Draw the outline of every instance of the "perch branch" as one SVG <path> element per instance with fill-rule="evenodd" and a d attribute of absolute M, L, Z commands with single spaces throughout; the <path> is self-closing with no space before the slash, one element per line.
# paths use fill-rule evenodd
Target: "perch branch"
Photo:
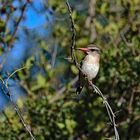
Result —
<path fill-rule="evenodd" d="M 116 124 L 115 119 L 115 115 L 112 110 L 112 109 L 107 100 L 97 86 L 95 86 L 88 78 L 87 80 L 88 82 L 99 96 L 102 98 L 103 102 L 105 105 L 110 121 L 113 126 L 115 135 L 115 140 L 120 140 L 119 135 L 118 133 Z M 76 30 L 74 24 L 75 26 L 74 19 L 72 17 L 72 12 L 71 7 L 68 1 L 68 0 L 66 2 L 66 3 L 69 13 L 69 15 L 71 23 L 72 36 L 71 51 L 71 57 L 73 61 L 73 62 L 79 70 L 83 73 L 77 60 L 75 53 L 75 48 L 76 40 L 75 42 L 76 38 Z"/>
<path fill-rule="evenodd" d="M 72 17 L 72 10 L 70 5 L 68 1 L 66 1 L 66 4 L 68 8 L 70 21 L 71 23 L 72 39 L 71 48 L 71 55 L 73 63 L 76 65 L 79 70 L 81 69 L 79 63 L 78 64 L 76 56 L 75 53 L 76 40 L 75 42 L 76 38 L 76 30 L 74 20 Z"/>

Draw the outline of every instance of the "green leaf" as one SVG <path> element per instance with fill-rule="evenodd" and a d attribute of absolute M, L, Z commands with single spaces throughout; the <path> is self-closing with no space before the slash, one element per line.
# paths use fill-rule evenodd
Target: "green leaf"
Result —
<path fill-rule="evenodd" d="M 73 65 L 72 64 L 71 69 L 74 74 L 78 74 L 79 71 L 75 65 Z"/>

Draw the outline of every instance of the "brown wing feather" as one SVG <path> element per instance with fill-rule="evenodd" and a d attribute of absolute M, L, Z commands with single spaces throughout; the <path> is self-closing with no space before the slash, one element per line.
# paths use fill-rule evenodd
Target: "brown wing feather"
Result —
<path fill-rule="evenodd" d="M 78 86 L 76 92 L 76 94 L 80 94 L 85 84 L 83 76 L 81 72 L 82 71 L 79 71 L 79 75 Z M 81 60 L 80 67 L 82 66 L 82 62 Z"/>

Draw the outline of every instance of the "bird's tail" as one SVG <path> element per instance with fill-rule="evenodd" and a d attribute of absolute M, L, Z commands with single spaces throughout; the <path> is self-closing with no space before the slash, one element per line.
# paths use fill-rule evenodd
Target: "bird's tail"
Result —
<path fill-rule="evenodd" d="M 81 72 L 79 72 L 79 76 L 77 88 L 76 90 L 76 94 L 79 95 L 81 92 L 85 84 L 84 81 L 83 76 Z"/>
<path fill-rule="evenodd" d="M 76 94 L 80 94 L 84 86 L 79 85 L 76 90 Z"/>

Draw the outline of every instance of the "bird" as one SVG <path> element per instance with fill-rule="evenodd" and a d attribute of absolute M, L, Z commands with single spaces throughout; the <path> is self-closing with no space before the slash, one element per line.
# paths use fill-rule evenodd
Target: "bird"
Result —
<path fill-rule="evenodd" d="M 100 66 L 100 52 L 101 52 L 99 48 L 95 45 L 94 44 L 90 44 L 85 48 L 77 48 L 77 50 L 79 50 L 85 53 L 85 56 L 81 62 L 80 65 L 81 70 L 79 71 L 79 75 L 78 86 L 76 90 L 76 93 L 79 94 L 80 94 L 82 90 L 86 83 L 85 78 L 85 77 L 90 81 L 91 81 L 97 76 Z"/>

